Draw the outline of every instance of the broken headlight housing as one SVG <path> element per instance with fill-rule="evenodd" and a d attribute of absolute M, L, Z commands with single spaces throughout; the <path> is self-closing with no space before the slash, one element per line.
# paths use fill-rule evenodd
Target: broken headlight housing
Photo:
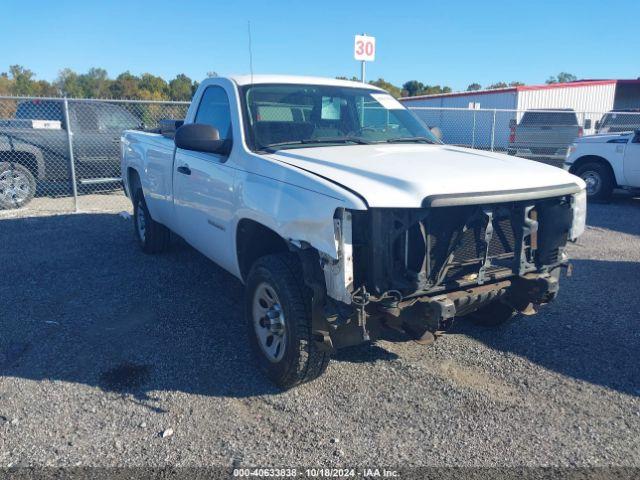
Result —
<path fill-rule="evenodd" d="M 586 189 L 583 189 L 571 197 L 571 204 L 573 215 L 573 219 L 571 228 L 569 232 L 569 239 L 574 241 L 584 232 L 586 224 L 587 206 L 587 198 Z"/>

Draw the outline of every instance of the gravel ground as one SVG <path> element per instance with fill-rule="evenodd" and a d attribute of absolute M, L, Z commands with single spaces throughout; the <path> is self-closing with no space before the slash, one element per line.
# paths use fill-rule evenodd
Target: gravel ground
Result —
<path fill-rule="evenodd" d="M 484 466 L 640 466 L 640 304 L 640 201 L 621 198 L 608 205 L 590 205 L 588 231 L 572 249 L 574 276 L 564 279 L 559 300 L 534 317 L 522 317 L 499 329 L 483 329 L 458 321 L 451 332 L 430 346 L 384 342 L 341 351 L 320 380 L 280 394 L 252 366 L 240 307 L 243 291 L 239 282 L 178 240 L 169 253 L 154 257 L 141 254 L 134 241 L 131 220 L 117 214 L 72 214 L 23 218 L 7 214 L 0 224 L 0 465 L 201 466 L 208 465 L 352 466 L 393 465 Z"/>

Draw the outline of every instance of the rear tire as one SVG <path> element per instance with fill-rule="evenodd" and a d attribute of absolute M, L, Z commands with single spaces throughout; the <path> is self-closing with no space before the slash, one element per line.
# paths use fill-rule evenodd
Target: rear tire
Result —
<path fill-rule="evenodd" d="M 248 276 L 246 286 L 245 312 L 250 343 L 257 365 L 266 376 L 282 389 L 289 389 L 299 384 L 313 380 L 323 374 L 327 367 L 330 359 L 329 353 L 320 350 L 312 335 L 311 314 L 311 290 L 306 286 L 302 277 L 302 267 L 296 255 L 288 252 L 261 257 L 255 262 Z"/>
<path fill-rule="evenodd" d="M 608 168 L 603 164 L 595 162 L 590 162 L 581 166 L 576 170 L 576 174 L 586 182 L 587 186 L 587 198 L 591 200 L 600 201 L 608 201 L 612 194 L 614 187 L 614 180 Z"/>
<path fill-rule="evenodd" d="M 500 301 L 494 301 L 489 304 L 470 314 L 464 317 L 478 325 L 488 327 L 495 327 L 504 324 L 510 320 L 515 316 L 516 312 L 512 307 Z"/>
<path fill-rule="evenodd" d="M 152 254 L 160 253 L 167 250 L 170 244 L 170 230 L 163 225 L 153 220 L 148 210 L 142 189 L 137 189 L 133 198 L 134 211 L 133 220 L 134 231 L 140 247 L 145 253 Z"/>
<path fill-rule="evenodd" d="M 23 165 L 13 162 L 0 162 L 0 209 L 17 209 L 25 206 L 34 198 L 36 191 L 36 181 L 33 175 L 29 169 Z"/>

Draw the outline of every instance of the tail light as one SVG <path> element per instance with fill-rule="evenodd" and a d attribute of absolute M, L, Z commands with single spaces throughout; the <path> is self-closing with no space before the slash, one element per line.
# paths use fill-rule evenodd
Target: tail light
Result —
<path fill-rule="evenodd" d="M 579 127 L 578 132 L 578 137 L 582 137 L 584 133 L 584 131 L 583 127 Z"/>
<path fill-rule="evenodd" d="M 509 143 L 515 143 L 515 138 L 516 134 L 515 127 L 511 126 L 513 127 L 510 127 Z"/>

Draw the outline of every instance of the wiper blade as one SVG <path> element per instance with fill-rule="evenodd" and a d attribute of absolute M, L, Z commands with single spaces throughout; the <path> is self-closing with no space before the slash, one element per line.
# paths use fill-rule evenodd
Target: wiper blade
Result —
<path fill-rule="evenodd" d="M 261 146 L 261 148 L 267 148 L 283 146 L 294 145 L 298 145 L 302 144 L 302 141 L 288 141 L 286 142 L 281 142 L 264 145 Z"/>
<path fill-rule="evenodd" d="M 391 138 L 386 140 L 387 143 L 422 143 L 437 144 L 433 140 L 427 137 L 400 137 L 396 138 Z"/>
<path fill-rule="evenodd" d="M 374 143 L 358 137 L 318 137 L 320 138 L 298 140 L 274 143 L 261 146 L 265 149 L 270 149 L 274 147 L 302 145 L 314 144 L 335 143 L 369 144 Z"/>
<path fill-rule="evenodd" d="M 304 144 L 317 143 L 344 143 L 367 144 L 373 143 L 360 137 L 349 136 L 344 137 L 322 137 L 305 139 L 300 142 Z"/>

